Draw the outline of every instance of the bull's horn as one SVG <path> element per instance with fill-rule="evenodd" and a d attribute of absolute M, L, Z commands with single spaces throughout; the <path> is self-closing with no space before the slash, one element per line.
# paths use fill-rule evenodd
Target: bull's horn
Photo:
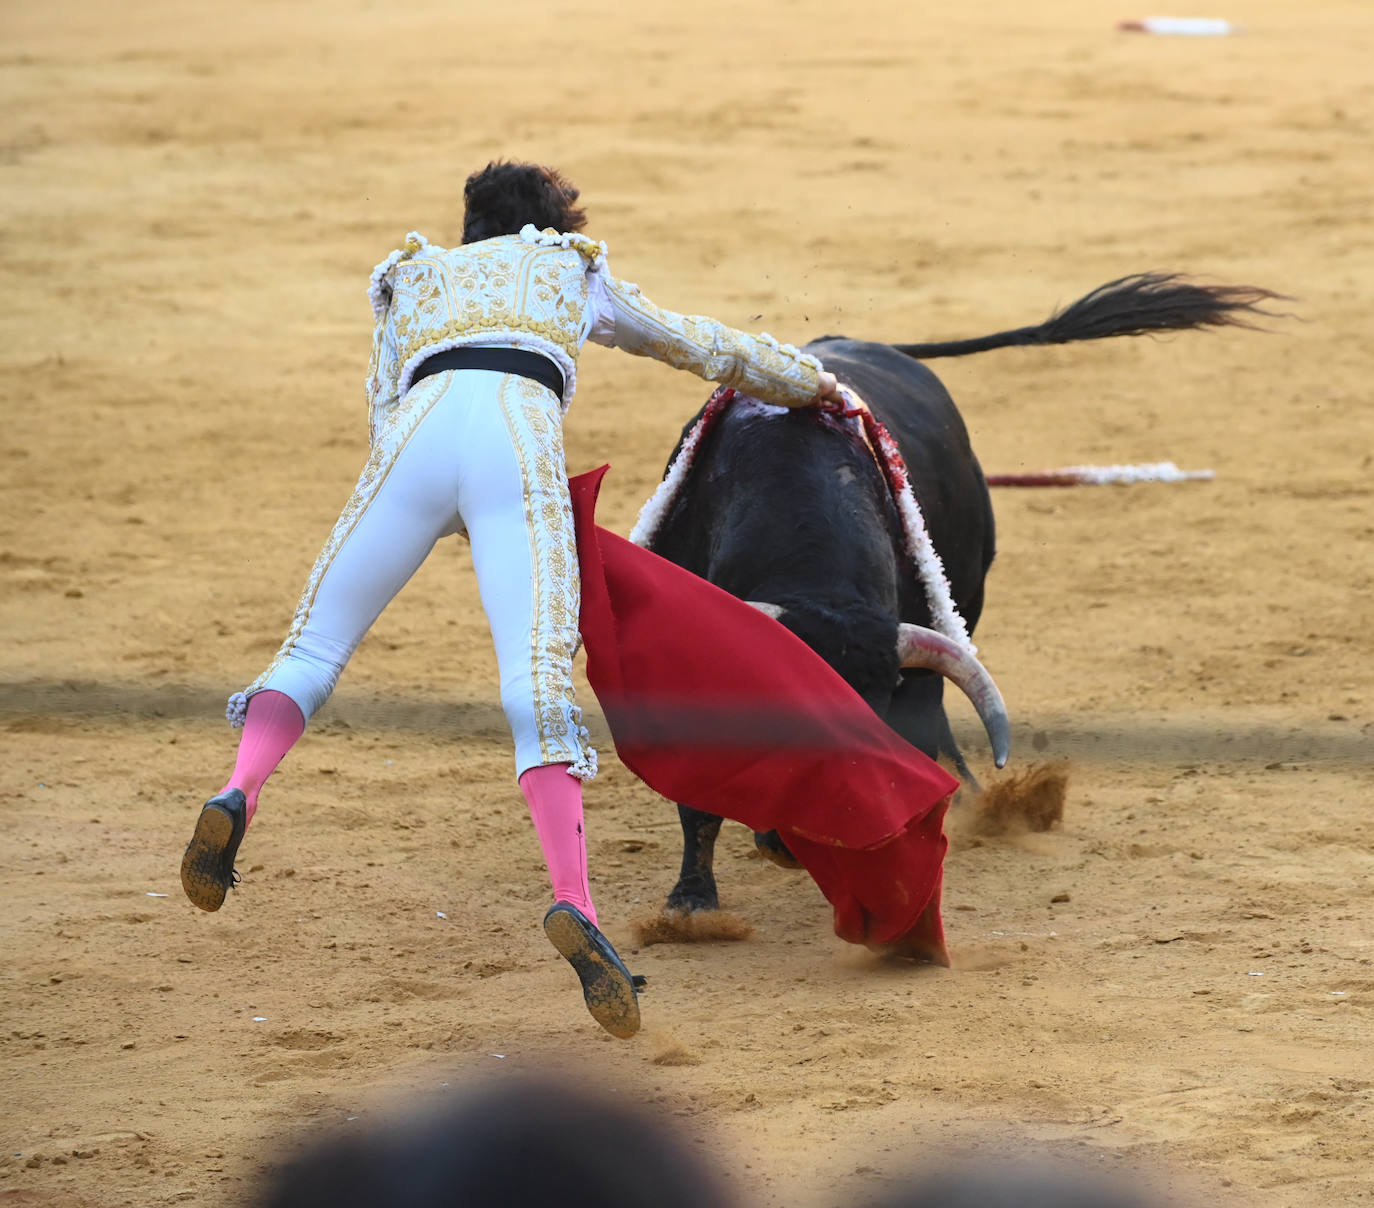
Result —
<path fill-rule="evenodd" d="M 898 627 L 897 651 L 900 665 L 905 668 L 926 668 L 938 671 L 961 689 L 973 704 L 986 730 L 998 769 L 1005 765 L 1009 752 L 1009 720 L 1002 697 L 991 676 L 976 657 L 945 636 L 931 629 L 901 622 Z"/>
<path fill-rule="evenodd" d="M 899 623 L 897 645 L 898 663 L 905 668 L 927 668 L 938 672 L 953 682 L 970 699 L 983 723 L 992 747 L 996 766 L 1002 769 L 1009 756 L 1009 720 L 1001 694 L 991 676 L 976 657 L 945 636 L 931 629 L 907 623 Z M 750 606 L 778 621 L 785 610 L 781 605 L 747 600 Z"/>

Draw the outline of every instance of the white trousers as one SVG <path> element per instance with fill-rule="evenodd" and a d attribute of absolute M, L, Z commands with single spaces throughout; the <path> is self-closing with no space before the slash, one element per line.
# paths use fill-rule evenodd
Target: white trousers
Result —
<path fill-rule="evenodd" d="M 440 537 L 467 531 L 482 601 L 497 652 L 503 707 L 515 741 L 517 777 L 530 767 L 566 762 L 579 779 L 591 779 L 597 762 L 576 704 L 571 673 L 578 642 L 580 582 L 563 447 L 560 403 L 552 392 L 525 378 L 480 370 L 458 370 L 429 376 L 408 392 L 378 431 L 367 465 L 312 570 L 286 640 L 267 671 L 231 702 L 231 719 L 253 693 L 267 689 L 283 692 L 299 706 L 307 721 L 327 700 L 348 660 L 374 621 L 418 568 Z"/>

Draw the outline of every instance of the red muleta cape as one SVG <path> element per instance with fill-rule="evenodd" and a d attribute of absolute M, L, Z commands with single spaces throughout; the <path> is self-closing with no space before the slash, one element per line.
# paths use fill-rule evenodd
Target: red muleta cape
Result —
<path fill-rule="evenodd" d="M 948 965 L 940 913 L 945 811 L 958 781 L 891 730 L 832 669 L 784 626 L 699 577 L 595 524 L 595 503 L 605 466 L 570 480 L 581 573 L 581 632 L 587 655 L 587 673 L 623 763 L 652 789 L 672 800 L 740 822 L 757 831 L 776 830 L 833 906 L 835 933 L 849 942 L 888 947 Z"/>

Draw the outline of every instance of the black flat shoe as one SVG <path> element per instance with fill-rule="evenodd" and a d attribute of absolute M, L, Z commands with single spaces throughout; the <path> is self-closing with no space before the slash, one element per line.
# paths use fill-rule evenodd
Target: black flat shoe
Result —
<path fill-rule="evenodd" d="M 559 901 L 546 912 L 543 925 L 550 942 L 569 962 L 579 977 L 587 1007 L 592 1016 L 606 1031 L 619 1038 L 630 1038 L 640 1029 L 640 1019 L 637 992 L 645 983 L 645 978 L 632 976 L 604 935 L 580 910 L 568 903 Z"/>
<path fill-rule="evenodd" d="M 239 789 L 230 789 L 206 801 L 198 818 L 194 835 L 187 848 L 181 864 L 181 880 L 187 896 L 192 903 L 206 911 L 216 911 L 222 906 L 227 891 L 239 880 L 234 868 L 234 861 L 246 828 L 247 814 L 245 794 Z"/>

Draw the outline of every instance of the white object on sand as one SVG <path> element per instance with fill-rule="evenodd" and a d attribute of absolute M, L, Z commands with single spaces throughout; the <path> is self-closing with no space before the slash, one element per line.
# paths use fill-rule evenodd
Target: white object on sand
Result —
<path fill-rule="evenodd" d="M 985 475 L 988 486 L 1007 487 L 1098 485 L 1125 483 L 1158 482 L 1207 481 L 1215 478 L 1215 471 L 1208 469 L 1183 471 L 1170 461 L 1155 463 L 1142 463 L 1131 465 L 1084 465 L 1063 467 L 1056 470 Z"/>
<path fill-rule="evenodd" d="M 1118 30 L 1129 32 L 1138 32 L 1161 35 L 1202 36 L 1225 36 L 1238 32 L 1238 27 L 1223 19 L 1194 17 L 1147 17 L 1139 19 L 1124 20 L 1118 23 Z"/>

